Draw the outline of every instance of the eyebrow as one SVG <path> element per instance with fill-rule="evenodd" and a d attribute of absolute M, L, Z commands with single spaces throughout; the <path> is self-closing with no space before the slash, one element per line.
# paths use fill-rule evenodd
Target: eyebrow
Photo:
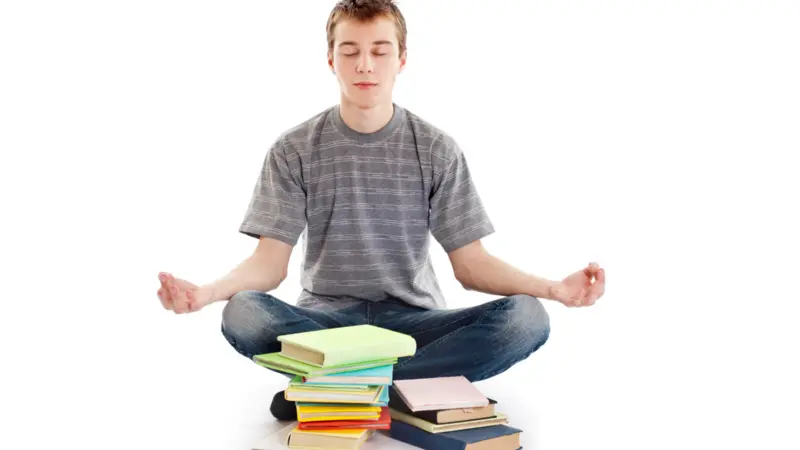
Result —
<path fill-rule="evenodd" d="M 371 43 L 374 45 L 384 45 L 389 44 L 389 45 L 393 44 L 392 41 L 386 40 L 378 40 Z M 350 45 L 355 46 L 359 45 L 356 42 L 352 41 L 344 41 L 339 44 L 340 48 L 341 46 Z"/>

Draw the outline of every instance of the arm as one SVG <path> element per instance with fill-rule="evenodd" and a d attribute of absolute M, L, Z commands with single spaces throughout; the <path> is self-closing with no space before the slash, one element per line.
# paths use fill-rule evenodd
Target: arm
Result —
<path fill-rule="evenodd" d="M 447 254 L 448 255 L 456 278 L 465 289 L 490 294 L 507 296 L 519 294 L 523 294 L 546 299 L 552 299 L 551 289 L 559 283 L 545 279 L 523 272 L 489 253 L 484 247 L 479 239 Z"/>
<path fill-rule="evenodd" d="M 210 293 L 210 303 L 220 301 L 227 300 L 237 292 L 245 290 L 256 290 L 266 292 L 276 289 L 286 278 L 288 271 L 288 265 L 293 247 L 289 244 L 273 238 L 261 237 L 254 252 L 225 276 L 204 286 Z"/>
<path fill-rule="evenodd" d="M 277 288 L 286 277 L 289 258 L 293 247 L 288 243 L 273 238 L 261 237 L 257 247 L 251 255 L 239 264 L 225 276 L 213 282 L 199 286 L 181 278 L 177 278 L 166 272 L 159 273 L 159 278 L 161 285 L 157 293 L 163 307 L 178 314 L 197 311 L 214 302 L 228 300 L 236 293 L 245 290 L 269 291 Z"/>
<path fill-rule="evenodd" d="M 224 277 L 207 286 L 212 291 L 211 302 L 230 299 L 236 293 L 245 290 L 254 290 L 266 292 L 276 289 L 286 277 L 290 255 L 302 232 L 306 225 L 306 200 L 300 158 L 283 139 L 275 142 L 265 158 L 251 197 L 248 207 L 239 229 L 241 233 L 258 239 L 258 245 L 252 254 Z"/>
<path fill-rule="evenodd" d="M 523 294 L 543 299 L 555 300 L 569 307 L 591 306 L 604 295 L 606 280 L 605 271 L 597 263 L 591 262 L 584 268 L 573 273 L 559 281 L 548 280 L 521 271 L 487 252 L 478 239 L 448 254 L 456 277 L 465 289 L 505 296 Z"/>
<path fill-rule="evenodd" d="M 555 281 L 545 279 L 521 271 L 488 253 L 480 240 L 494 232 L 494 228 L 484 208 L 471 177 L 465 156 L 453 139 L 446 135 L 442 135 L 432 145 L 433 180 L 430 201 L 430 226 L 432 234 L 449 256 L 457 280 L 467 289 L 491 294 L 507 296 L 521 294 L 557 301 L 567 306 L 590 306 L 603 295 L 605 288 L 605 272 L 595 262 L 561 280 Z"/>
<path fill-rule="evenodd" d="M 244 218 L 239 228 L 241 233 L 258 239 L 258 244 L 253 253 L 222 278 L 199 287 L 191 282 L 174 277 L 168 272 L 159 273 L 160 286 L 158 296 L 164 308 L 179 313 L 196 311 L 213 302 L 228 300 L 235 294 L 244 290 L 269 291 L 276 289 L 286 277 L 290 255 L 306 224 L 305 193 L 299 157 L 291 158 L 286 156 L 287 148 L 282 141 L 277 141 L 267 154 L 257 180 Z"/>

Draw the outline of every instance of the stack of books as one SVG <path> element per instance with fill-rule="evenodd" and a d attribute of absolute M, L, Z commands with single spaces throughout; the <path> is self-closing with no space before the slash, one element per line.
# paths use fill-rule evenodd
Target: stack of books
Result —
<path fill-rule="evenodd" d="M 392 423 L 389 433 L 392 438 L 424 449 L 455 450 L 475 448 L 497 450 L 516 450 L 521 448 L 520 437 L 522 430 L 509 426 L 507 416 L 495 410 L 497 402 L 483 395 L 469 380 L 461 376 L 395 380 L 390 390 L 389 410 Z"/>
<path fill-rule="evenodd" d="M 399 358 L 416 353 L 416 342 L 411 336 L 370 325 L 357 325 L 284 335 L 280 336 L 281 352 L 257 355 L 252 358 L 257 364 L 294 376 L 285 391 L 285 398 L 296 403 L 298 423 L 286 437 L 285 445 L 290 448 L 340 449 L 358 449 L 379 429 L 390 429 L 391 417 L 388 408 L 390 389 L 393 383 L 393 369 Z"/>

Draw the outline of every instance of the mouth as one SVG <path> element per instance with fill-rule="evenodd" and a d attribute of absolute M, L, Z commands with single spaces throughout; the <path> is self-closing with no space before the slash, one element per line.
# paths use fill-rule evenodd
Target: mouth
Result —
<path fill-rule="evenodd" d="M 378 83 L 362 82 L 354 83 L 354 85 L 358 87 L 360 89 L 368 89 L 376 86 L 377 84 Z"/>

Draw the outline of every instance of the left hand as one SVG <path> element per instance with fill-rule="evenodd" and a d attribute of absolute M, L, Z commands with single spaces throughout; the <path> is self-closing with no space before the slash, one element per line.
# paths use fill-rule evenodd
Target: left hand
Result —
<path fill-rule="evenodd" d="M 583 269 L 572 274 L 565 278 L 560 282 L 554 283 L 550 288 L 550 298 L 570 307 L 591 306 L 604 294 L 605 288 L 605 271 L 596 263 L 592 262 Z"/>

